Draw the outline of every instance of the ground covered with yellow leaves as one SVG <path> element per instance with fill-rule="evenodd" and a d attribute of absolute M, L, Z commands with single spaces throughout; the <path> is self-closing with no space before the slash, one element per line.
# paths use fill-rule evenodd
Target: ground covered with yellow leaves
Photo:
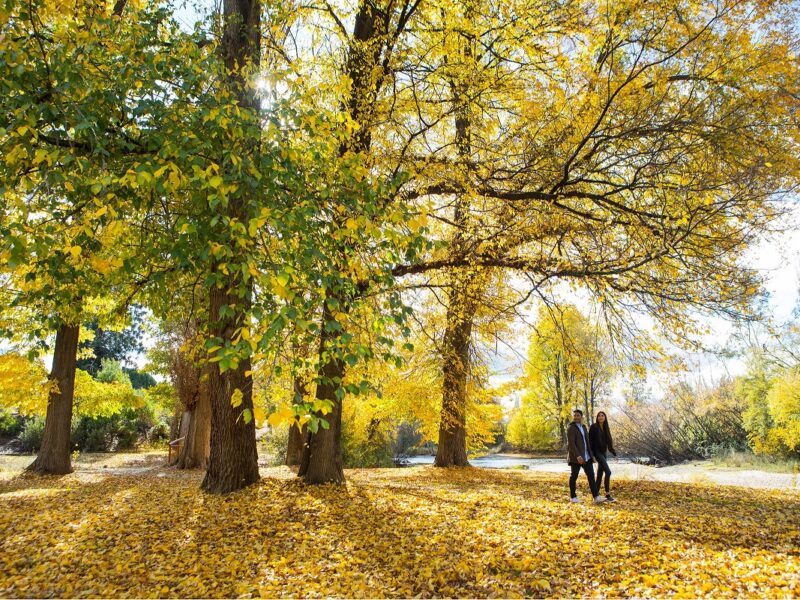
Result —
<path fill-rule="evenodd" d="M 54 597 L 408 596 L 533 597 L 628 596 L 797 597 L 800 593 L 800 495 L 795 491 L 761 491 L 742 488 L 632 481 L 615 483 L 619 502 L 612 505 L 568 504 L 565 476 L 478 469 L 445 471 L 429 468 L 348 471 L 347 487 L 303 486 L 287 468 L 268 469 L 259 485 L 223 498 L 199 492 L 200 473 L 184 473 L 158 466 L 131 474 L 100 469 L 54 478 L 12 474 L 0 483 L 0 597 Z"/>

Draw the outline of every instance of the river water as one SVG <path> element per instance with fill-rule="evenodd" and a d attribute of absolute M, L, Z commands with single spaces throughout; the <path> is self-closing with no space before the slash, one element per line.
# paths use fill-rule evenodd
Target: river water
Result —
<path fill-rule="evenodd" d="M 519 468 L 526 468 L 534 470 L 553 470 L 557 466 L 563 470 L 565 467 L 566 457 L 562 458 L 537 458 L 514 455 L 496 454 L 494 455 L 487 455 L 475 458 L 470 458 L 470 465 L 477 467 L 494 468 L 498 469 Z M 414 456 L 406 458 L 408 466 L 423 465 L 433 464 L 434 460 L 434 456 Z"/>

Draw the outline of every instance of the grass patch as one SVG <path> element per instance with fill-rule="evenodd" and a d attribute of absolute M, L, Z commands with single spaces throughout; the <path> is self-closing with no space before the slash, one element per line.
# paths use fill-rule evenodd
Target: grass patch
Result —
<path fill-rule="evenodd" d="M 800 474 L 800 460 L 782 459 L 745 452 L 730 451 L 718 455 L 711 459 L 715 466 L 727 468 L 735 468 L 773 472 Z"/>

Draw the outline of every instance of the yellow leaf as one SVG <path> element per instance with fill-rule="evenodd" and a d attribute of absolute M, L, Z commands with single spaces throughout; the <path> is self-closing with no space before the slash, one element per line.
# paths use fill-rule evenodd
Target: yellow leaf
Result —
<path fill-rule="evenodd" d="M 293 422 L 295 418 L 295 413 L 293 408 L 287 404 L 281 404 L 276 411 L 269 415 L 267 419 L 268 424 L 273 428 L 285 423 Z"/>

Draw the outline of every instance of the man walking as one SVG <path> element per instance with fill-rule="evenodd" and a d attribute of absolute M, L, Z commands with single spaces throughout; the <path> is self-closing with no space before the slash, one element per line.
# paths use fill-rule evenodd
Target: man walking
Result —
<path fill-rule="evenodd" d="M 568 453 L 568 463 L 571 468 L 571 474 L 569 482 L 571 502 L 580 504 L 581 500 L 576 496 L 576 484 L 581 468 L 585 472 L 595 504 L 607 501 L 599 493 L 592 466 L 593 458 L 590 450 L 588 432 L 582 422 L 583 415 L 581 410 L 576 409 L 573 413 L 573 421 L 569 426 L 567 431 Z"/>

